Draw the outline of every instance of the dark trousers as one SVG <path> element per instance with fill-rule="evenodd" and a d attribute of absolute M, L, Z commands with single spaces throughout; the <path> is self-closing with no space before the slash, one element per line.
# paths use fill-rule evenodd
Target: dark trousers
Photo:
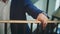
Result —
<path fill-rule="evenodd" d="M 11 34 L 30 34 L 30 30 L 27 24 L 11 24 Z"/>

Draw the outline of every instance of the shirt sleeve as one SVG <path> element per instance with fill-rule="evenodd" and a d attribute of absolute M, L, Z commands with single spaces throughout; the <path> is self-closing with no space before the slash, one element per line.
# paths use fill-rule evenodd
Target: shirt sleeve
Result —
<path fill-rule="evenodd" d="M 36 19 L 38 15 L 39 14 L 43 12 L 43 11 L 34 6 L 32 2 L 29 0 L 25 0 L 25 8 L 27 11 L 26 12 L 34 18 Z"/>

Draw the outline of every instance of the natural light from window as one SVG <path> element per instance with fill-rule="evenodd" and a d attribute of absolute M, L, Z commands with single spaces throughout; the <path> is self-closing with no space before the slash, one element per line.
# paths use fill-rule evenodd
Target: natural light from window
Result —
<path fill-rule="evenodd" d="M 56 0 L 55 10 L 57 10 L 59 7 L 60 1 L 58 0 Z"/>

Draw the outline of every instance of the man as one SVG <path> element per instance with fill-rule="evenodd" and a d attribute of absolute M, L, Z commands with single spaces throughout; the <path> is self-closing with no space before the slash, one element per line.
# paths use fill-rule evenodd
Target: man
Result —
<path fill-rule="evenodd" d="M 29 0 L 11 0 L 10 13 L 10 20 L 26 20 L 26 15 L 25 14 L 26 12 L 30 15 L 35 19 L 42 22 L 43 24 L 43 30 L 46 26 L 47 22 L 48 19 L 44 13 L 44 12 L 39 9 L 33 5 L 31 1 Z M 23 24 L 11 23 L 11 34 L 30 34 L 30 30 L 27 24 Z M 4 1 L 5 3 L 5 0 Z"/>

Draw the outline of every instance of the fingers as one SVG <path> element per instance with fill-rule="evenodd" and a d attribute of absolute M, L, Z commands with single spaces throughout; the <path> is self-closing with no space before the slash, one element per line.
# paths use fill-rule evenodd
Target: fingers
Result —
<path fill-rule="evenodd" d="M 45 17 L 44 18 L 40 18 L 42 19 L 40 20 L 42 24 L 43 30 L 46 28 L 48 19 Z"/>
<path fill-rule="evenodd" d="M 41 22 L 44 30 L 46 27 L 48 18 L 43 14 L 42 13 L 38 15 L 37 20 Z"/>
<path fill-rule="evenodd" d="M 47 25 L 47 21 L 44 20 L 42 24 L 43 30 L 45 29 Z"/>

